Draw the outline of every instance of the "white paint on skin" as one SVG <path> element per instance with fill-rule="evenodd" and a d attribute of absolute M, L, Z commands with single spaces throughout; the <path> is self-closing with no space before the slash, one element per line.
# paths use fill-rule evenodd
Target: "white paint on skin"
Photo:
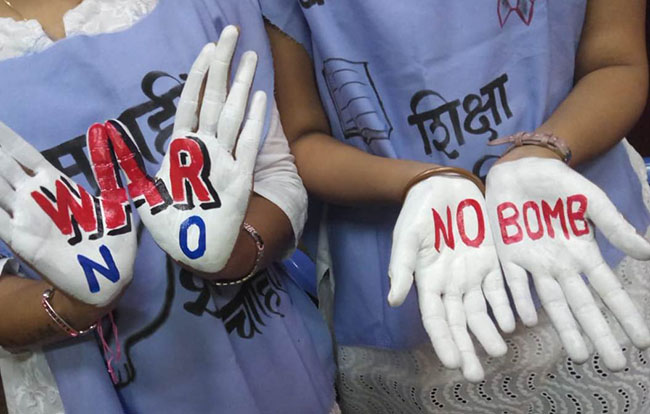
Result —
<path fill-rule="evenodd" d="M 464 178 L 453 175 L 439 175 L 427 179 L 414 186 L 408 193 L 393 232 L 393 244 L 389 269 L 391 288 L 388 299 L 392 307 L 402 305 L 415 279 L 423 324 L 442 363 L 449 368 L 460 368 L 466 379 L 473 382 L 482 381 L 484 373 L 467 328 L 474 334 L 488 354 L 495 357 L 503 356 L 508 349 L 487 311 L 486 297 L 502 330 L 511 333 L 514 329 L 514 317 L 508 301 L 486 212 L 483 196 L 475 184 Z"/>
<path fill-rule="evenodd" d="M 0 237 L 14 253 L 57 288 L 83 302 L 100 307 L 108 304 L 116 298 L 132 279 L 137 243 L 134 229 L 114 235 L 109 235 L 101 200 L 91 196 L 85 190 L 52 166 L 39 152 L 16 133 L 0 122 Z M 95 263 L 90 269 L 82 264 Z M 78 223 L 76 231 L 71 217 Z M 97 211 L 102 213 L 98 218 Z"/>
<path fill-rule="evenodd" d="M 252 189 L 254 167 L 262 133 L 266 110 L 266 96 L 264 92 L 258 91 L 253 94 L 247 117 L 244 121 L 248 99 L 257 64 L 257 55 L 250 51 L 243 53 L 233 83 L 228 91 L 228 75 L 238 38 L 238 30 L 233 26 L 228 26 L 223 30 L 218 43 L 206 45 L 194 63 L 180 97 L 172 139 L 169 148 L 187 143 L 189 137 L 203 146 L 203 160 L 184 149 L 189 156 L 174 165 L 171 160 L 173 155 L 169 149 L 156 176 L 173 197 L 175 174 L 179 175 L 184 168 L 193 165 L 201 165 L 200 178 L 195 174 L 196 181 L 184 178 L 178 187 L 182 200 L 175 200 L 172 205 L 152 215 L 151 207 L 145 203 L 137 207 L 140 217 L 158 245 L 175 260 L 201 273 L 216 273 L 224 267 L 230 257 L 246 213 Z M 198 216 L 204 223 L 205 243 L 210 249 L 201 255 L 199 227 L 195 225 L 187 227 L 187 246 L 183 246 L 182 233 L 184 224 Z M 199 200 L 197 187 L 212 188 L 209 201 L 221 206 L 208 208 Z M 185 188 L 192 187 L 194 207 L 187 209 L 176 208 L 181 204 L 188 204 Z M 201 87 L 207 75 L 207 81 L 199 114 L 198 108 Z M 188 251 L 197 253 L 188 256 Z"/>
<path fill-rule="evenodd" d="M 556 329 L 569 356 L 579 363 L 588 360 L 589 351 L 580 330 L 591 340 L 606 366 L 614 371 L 624 369 L 626 362 L 621 349 L 581 275 L 586 275 L 592 288 L 603 300 L 622 326 L 634 345 L 642 349 L 650 346 L 650 332 L 643 318 L 616 276 L 603 260 L 594 236 L 594 226 L 598 228 L 609 241 L 625 253 L 639 260 L 650 260 L 650 245 L 624 218 L 602 190 L 560 161 L 531 157 L 500 164 L 492 168 L 487 177 L 486 202 L 500 260 L 519 315 L 526 325 L 531 326 L 537 324 L 537 315 L 528 284 L 527 271 L 531 274 L 542 305 Z M 541 220 L 530 212 L 538 205 Z M 530 206 L 526 213 L 529 224 L 524 223 L 524 205 Z M 508 209 L 501 208 L 508 203 Z"/>

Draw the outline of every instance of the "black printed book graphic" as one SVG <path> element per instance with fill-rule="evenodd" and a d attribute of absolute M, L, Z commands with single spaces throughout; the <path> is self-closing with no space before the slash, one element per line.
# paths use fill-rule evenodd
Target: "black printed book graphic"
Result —
<path fill-rule="evenodd" d="M 384 108 L 369 71 L 367 62 L 357 62 L 339 58 L 332 58 L 324 61 L 322 72 L 331 98 L 336 110 L 341 129 L 345 138 L 361 137 L 367 145 L 376 140 L 384 140 L 389 139 L 393 128 Z"/>

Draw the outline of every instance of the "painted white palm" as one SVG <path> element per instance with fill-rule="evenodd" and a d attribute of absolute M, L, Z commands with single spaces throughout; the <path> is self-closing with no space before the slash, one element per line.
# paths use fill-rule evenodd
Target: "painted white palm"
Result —
<path fill-rule="evenodd" d="M 594 236 L 594 224 L 613 245 L 634 258 L 642 260 L 650 260 L 650 244 L 625 220 L 602 190 L 560 161 L 540 158 L 527 158 L 496 165 L 488 173 L 486 202 L 500 260 L 519 315 L 526 325 L 531 326 L 537 324 L 537 316 L 528 283 L 527 271 L 531 274 L 537 293 L 569 356 L 577 362 L 584 362 L 589 356 L 588 348 L 578 328 L 578 324 L 593 343 L 607 367 L 615 371 L 625 366 L 625 358 L 618 343 L 596 304 L 588 286 L 581 275 L 587 276 L 588 283 L 610 309 L 634 344 L 641 349 L 650 346 L 650 333 L 641 315 L 615 275 L 603 259 Z"/>
<path fill-rule="evenodd" d="M 108 226 L 106 210 L 107 201 L 92 196 L 82 187 L 53 167 L 38 151 L 12 130 L 0 122 L 0 237 L 14 253 L 59 289 L 83 302 L 100 307 L 105 306 L 115 299 L 131 280 L 137 244 L 135 231 L 126 220 L 118 226 Z M 105 134 L 103 125 L 96 124 L 90 128 L 89 134 Z M 125 205 L 115 205 L 113 209 L 125 210 Z"/>
<path fill-rule="evenodd" d="M 130 192 L 142 221 L 160 247 L 175 260 L 199 272 L 216 273 L 224 267 L 233 249 L 243 221 L 252 189 L 254 167 L 266 112 L 266 94 L 258 91 L 253 95 L 246 122 L 240 132 L 256 67 L 257 57 L 253 51 L 243 54 L 231 88 L 228 93 L 228 75 L 238 36 L 237 28 L 230 26 L 224 29 L 217 45 L 211 43 L 205 46 L 193 65 L 179 101 L 172 139 L 155 180 L 159 196 L 148 199 L 142 191 Z M 201 99 L 201 90 L 205 80 L 205 90 Z M 123 127 L 120 133 L 129 135 Z M 128 135 L 126 141 L 134 141 Z M 122 163 L 126 160 L 118 159 Z"/>
<path fill-rule="evenodd" d="M 415 278 L 422 321 L 440 361 L 448 368 L 461 368 L 464 376 L 469 380 L 475 382 L 483 379 L 484 373 L 468 332 L 468 326 L 490 356 L 503 356 L 507 351 L 507 347 L 489 315 L 485 299 L 487 299 L 502 330 L 510 333 L 514 328 L 514 318 L 509 305 L 491 233 L 485 212 L 484 197 L 474 183 L 458 176 L 434 176 L 419 183 L 410 190 L 401 211 L 393 232 L 393 244 L 389 269 L 391 288 L 388 299 L 391 306 L 399 306 L 405 299 Z"/>

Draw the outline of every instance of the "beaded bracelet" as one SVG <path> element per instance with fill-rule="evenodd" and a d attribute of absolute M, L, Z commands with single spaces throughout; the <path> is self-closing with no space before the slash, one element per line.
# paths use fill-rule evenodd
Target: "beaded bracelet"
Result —
<path fill-rule="evenodd" d="M 56 289 L 52 288 L 48 288 L 42 293 L 41 303 L 46 312 L 49 316 L 56 324 L 60 328 L 69 336 L 74 337 L 78 337 L 86 334 L 92 331 L 97 327 L 96 323 L 84 330 L 79 331 L 70 326 L 52 307 L 50 301 L 54 295 Z"/>
<path fill-rule="evenodd" d="M 516 147 L 527 145 L 533 145 L 543 147 L 555 152 L 567 165 L 572 157 L 572 153 L 567 143 L 561 138 L 549 133 L 533 132 L 520 132 L 509 136 L 498 138 L 488 143 L 491 146 L 509 143 L 514 144 L 505 151 L 504 155 L 508 153 Z"/>

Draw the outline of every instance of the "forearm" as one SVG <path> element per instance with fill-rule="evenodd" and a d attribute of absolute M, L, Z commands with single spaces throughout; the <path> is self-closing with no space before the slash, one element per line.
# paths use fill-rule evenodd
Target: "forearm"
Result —
<path fill-rule="evenodd" d="M 0 279 L 0 333 L 0 346 L 8 350 L 16 351 L 57 341 L 68 338 L 65 334 L 46 313 L 41 304 L 42 293 L 51 286 L 47 282 L 10 275 L 3 275 Z M 103 316 L 109 310 L 98 308 L 75 301 L 57 290 L 50 302 L 55 311 L 68 323 L 75 329 L 80 330 L 86 329 Z"/>
<path fill-rule="evenodd" d="M 312 132 L 293 140 L 291 148 L 296 160 L 298 171 L 308 191 L 318 197 L 330 203 L 349 205 L 372 203 L 401 203 L 404 189 L 411 178 L 434 165 L 415 161 L 392 159 L 372 155 L 338 141 L 324 133 Z"/>
<path fill-rule="evenodd" d="M 620 141 L 633 126 L 644 108 L 647 88 L 647 67 L 640 65 L 615 65 L 598 69 L 584 76 L 576 85 L 571 93 L 554 113 L 537 131 L 548 132 L 563 138 L 567 142 L 573 153 L 571 165 L 577 165 L 598 156 Z"/>
<path fill-rule="evenodd" d="M 314 77 L 314 69 L 310 58 L 305 50 L 297 43 L 271 25 L 267 25 L 267 32 L 269 36 L 273 53 L 276 85 L 276 97 L 283 127 L 289 142 L 300 175 L 308 191 L 325 201 L 341 204 L 390 203 L 401 202 L 402 193 L 407 182 L 420 172 L 435 165 L 411 161 L 391 159 L 371 155 L 353 147 L 339 142 L 330 135 L 329 124 L 321 103 Z"/>
<path fill-rule="evenodd" d="M 588 3 L 583 31 L 576 58 L 575 86 L 567 97 L 547 120 L 538 128 L 539 132 L 551 133 L 565 140 L 574 154 L 570 165 L 574 166 L 599 155 L 620 141 L 632 127 L 640 115 L 646 103 L 648 84 L 648 71 L 645 38 L 645 0 L 592 0 Z M 553 152 L 531 147 L 522 147 L 503 158 L 514 159 L 523 154 L 554 156 Z"/>
<path fill-rule="evenodd" d="M 292 244 L 294 237 L 290 221 L 280 208 L 263 197 L 255 194 L 251 197 L 245 219 L 245 221 L 253 226 L 261 236 L 265 246 L 263 257 L 257 267 L 261 269 L 282 258 L 288 247 Z M 240 279 L 248 274 L 253 268 L 256 258 L 257 250 L 254 240 L 246 231 L 241 229 L 231 255 L 224 269 L 214 275 L 206 275 L 206 279 L 219 280 L 233 280 Z"/>

